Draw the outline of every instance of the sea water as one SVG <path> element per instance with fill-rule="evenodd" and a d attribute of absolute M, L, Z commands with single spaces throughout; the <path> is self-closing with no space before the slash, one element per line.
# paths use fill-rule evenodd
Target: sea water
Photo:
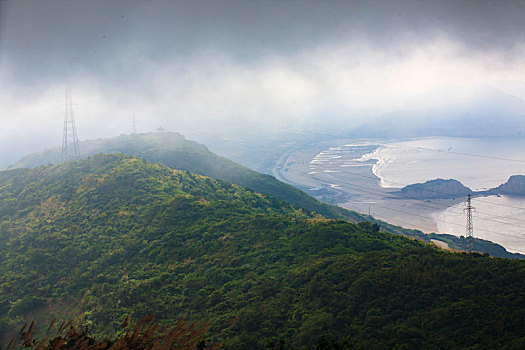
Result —
<path fill-rule="evenodd" d="M 525 139 L 484 139 L 436 137 L 383 143 L 373 152 L 363 156 L 362 160 L 374 159 L 376 162 L 373 167 L 374 174 L 380 178 L 382 187 L 401 187 L 415 183 L 419 183 L 438 178 L 447 179 L 455 179 L 474 190 L 483 190 L 498 186 L 507 181 L 511 175 L 525 175 Z M 476 210 L 473 214 L 475 236 L 501 244 L 510 251 L 525 253 L 525 197 L 493 196 L 474 198 L 472 203 Z M 464 236 L 466 221 L 463 202 L 433 214 L 439 233 L 447 233 Z"/>
<path fill-rule="evenodd" d="M 363 156 L 362 160 L 375 159 L 376 163 L 373 167 L 374 174 L 380 178 L 382 187 L 403 187 L 410 184 L 419 183 L 438 178 L 445 179 L 455 179 L 474 190 L 482 190 L 497 186 L 507 181 L 511 175 L 525 174 L 525 139 L 487 139 L 434 137 L 412 140 L 384 143 L 373 152 Z"/>
<path fill-rule="evenodd" d="M 509 251 L 525 254 L 525 198 L 521 197 L 505 196 L 498 197 L 494 196 L 488 197 L 476 197 L 472 199 L 472 205 L 474 209 L 472 213 L 473 229 L 475 237 L 484 239 L 501 244 Z M 447 233 L 457 235 L 464 235 L 466 224 L 465 203 L 460 203 L 441 211 L 434 213 L 439 233 Z"/>

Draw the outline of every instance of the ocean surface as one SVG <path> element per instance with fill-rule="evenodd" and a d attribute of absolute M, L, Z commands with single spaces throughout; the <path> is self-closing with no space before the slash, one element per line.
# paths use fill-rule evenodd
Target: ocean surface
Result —
<path fill-rule="evenodd" d="M 363 156 L 363 160 L 372 159 L 377 161 L 373 168 L 374 174 L 380 178 L 382 187 L 403 187 L 410 184 L 422 182 L 438 178 L 447 179 L 455 179 L 474 190 L 480 190 L 497 186 L 506 181 L 511 175 L 525 174 L 525 139 L 486 139 L 435 137 L 382 144 L 373 152 Z"/>
<path fill-rule="evenodd" d="M 485 197 L 473 198 L 472 205 L 475 209 L 472 214 L 473 220 L 474 236 L 480 238 L 499 243 L 509 251 L 525 254 L 525 198 L 521 197 L 500 196 L 502 197 L 491 196 Z M 434 213 L 434 217 L 437 223 L 439 233 L 457 234 L 457 232 L 464 232 L 466 224 L 466 216 L 464 211 L 465 203 L 460 203 L 441 211 Z"/>
<path fill-rule="evenodd" d="M 373 173 L 381 179 L 381 187 L 401 187 L 438 178 L 447 179 L 455 179 L 474 190 L 481 190 L 495 187 L 507 181 L 511 175 L 525 175 L 525 139 L 483 139 L 438 137 L 383 143 L 376 150 L 361 157 L 361 161 L 374 160 Z M 492 196 L 486 197 L 474 198 L 472 204 L 477 209 L 473 214 L 474 233 L 476 237 L 499 243 L 510 251 L 525 253 L 525 197 Z M 439 233 L 464 234 L 466 225 L 465 204 L 461 203 L 442 210 L 435 211 L 432 215 L 437 224 Z"/>

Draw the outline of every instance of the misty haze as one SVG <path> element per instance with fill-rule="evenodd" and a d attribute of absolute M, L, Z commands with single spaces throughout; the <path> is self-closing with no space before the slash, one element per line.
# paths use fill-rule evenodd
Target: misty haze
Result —
<path fill-rule="evenodd" d="M 525 310 L 525 26 L 524 1 L 343 1 L 277 0 L 115 1 L 6 0 L 0 3 L 0 335 L 0 349 L 61 342 L 64 348 L 120 349 L 187 348 L 264 349 L 525 348 L 523 317 Z M 30 331 L 20 328 L 35 321 Z"/>

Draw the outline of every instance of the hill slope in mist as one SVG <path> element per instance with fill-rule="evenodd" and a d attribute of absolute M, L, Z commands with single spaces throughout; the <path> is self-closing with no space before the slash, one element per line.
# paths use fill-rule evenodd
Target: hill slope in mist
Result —
<path fill-rule="evenodd" d="M 318 213 L 330 219 L 340 219 L 355 222 L 373 221 L 389 232 L 417 238 L 429 242 L 431 238 L 441 239 L 441 235 L 429 236 L 418 230 L 409 230 L 377 220 L 365 215 L 336 206 L 321 202 L 298 189 L 282 182 L 269 175 L 262 174 L 242 166 L 226 158 L 217 155 L 209 151 L 206 146 L 186 139 L 178 133 L 167 132 L 142 134 L 131 136 L 122 135 L 114 138 L 86 141 L 81 143 L 81 151 L 86 156 L 101 153 L 123 153 L 144 159 L 150 162 L 160 163 L 175 169 L 190 171 L 195 173 L 230 182 L 270 196 L 276 197 L 286 201 L 298 208 Z M 60 162 L 60 149 L 56 148 L 36 154 L 28 155 L 15 164 L 11 168 L 31 167 Z M 474 239 L 474 247 L 476 251 L 485 252 L 497 257 L 524 258 L 524 256 L 507 252 L 502 246 L 485 240 Z M 451 248 L 458 250 L 466 250 L 466 241 L 461 237 L 443 236 L 442 240 L 446 241 Z"/>
<path fill-rule="evenodd" d="M 160 163 L 175 169 L 184 170 L 226 181 L 251 189 L 255 191 L 282 199 L 296 206 L 319 213 L 333 219 L 342 219 L 354 221 L 365 221 L 364 216 L 342 208 L 320 202 L 298 189 L 277 180 L 272 176 L 256 172 L 209 151 L 207 147 L 199 143 L 187 140 L 181 134 L 168 132 L 150 133 L 133 136 L 120 136 L 115 138 L 87 141 L 80 144 L 83 156 L 87 156 L 102 153 L 119 153 L 128 154 L 155 163 Z M 60 164 L 60 149 L 56 148 L 39 153 L 26 156 L 9 168 L 23 168 L 49 164 Z"/>
<path fill-rule="evenodd" d="M 99 334 L 111 334 L 128 313 L 137 318 L 150 311 L 166 322 L 184 316 L 191 320 L 210 320 L 210 339 L 230 349 L 262 348 L 284 341 L 291 345 L 311 347 L 322 339 L 368 348 L 434 348 L 454 348 L 480 345 L 487 348 L 518 348 L 525 345 L 523 328 L 525 261 L 491 258 L 485 255 L 449 253 L 419 242 L 382 232 L 375 225 L 333 221 L 295 209 L 282 201 L 220 181 L 122 155 L 99 155 L 76 163 L 0 172 L 0 288 L 0 334 L 21 324 L 24 318 L 43 318 L 65 308 Z"/>

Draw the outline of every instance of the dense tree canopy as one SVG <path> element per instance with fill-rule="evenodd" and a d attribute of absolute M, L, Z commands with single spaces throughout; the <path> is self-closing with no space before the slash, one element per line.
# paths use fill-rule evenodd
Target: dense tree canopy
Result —
<path fill-rule="evenodd" d="M 280 200 L 232 184 L 123 155 L 100 155 L 75 163 L 0 172 L 0 334 L 7 334 L 31 318 L 42 319 L 63 312 L 89 326 L 95 335 L 114 335 L 126 314 L 138 319 L 151 311 L 163 322 L 173 322 L 183 316 L 191 322 L 209 320 L 209 340 L 233 349 L 262 348 L 285 343 L 291 346 L 311 346 L 320 342 L 344 342 L 369 348 L 455 348 L 459 347 L 518 348 L 525 346 L 525 261 L 492 258 L 487 255 L 444 252 L 418 241 L 383 232 L 374 224 L 329 220 L 319 214 L 295 208 Z"/>

